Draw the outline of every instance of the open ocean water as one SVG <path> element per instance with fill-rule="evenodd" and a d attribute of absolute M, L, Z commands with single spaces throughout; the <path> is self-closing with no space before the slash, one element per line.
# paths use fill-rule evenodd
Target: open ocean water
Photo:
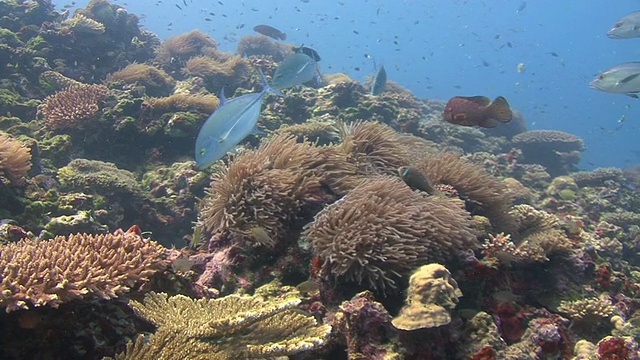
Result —
<path fill-rule="evenodd" d="M 579 166 L 584 169 L 610 166 L 625 167 L 640 163 L 639 125 L 640 101 L 623 95 L 598 92 L 587 85 L 599 72 L 617 64 L 640 59 L 640 39 L 613 40 L 607 37 L 606 32 L 621 17 L 638 9 L 637 1 L 575 0 L 554 1 L 486 0 L 387 1 L 377 0 L 214 0 L 210 1 L 174 0 L 113 1 L 143 18 L 141 24 L 164 39 L 199 28 L 218 41 L 220 50 L 233 51 L 242 35 L 253 34 L 254 24 L 269 24 L 286 33 L 288 43 L 313 47 L 322 55 L 321 72 L 344 72 L 356 80 L 363 80 L 374 73 L 374 63 L 384 65 L 390 79 L 409 89 L 419 97 L 443 100 L 459 95 L 505 96 L 513 107 L 523 113 L 528 129 L 557 129 L 584 137 L 586 148 Z M 88 1 L 75 1 L 75 7 L 84 7 Z"/>

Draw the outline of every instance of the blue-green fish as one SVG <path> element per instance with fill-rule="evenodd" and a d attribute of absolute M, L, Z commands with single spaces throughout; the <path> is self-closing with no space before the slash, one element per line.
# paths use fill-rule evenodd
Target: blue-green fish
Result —
<path fill-rule="evenodd" d="M 272 93 L 281 96 L 285 95 L 270 86 L 259 68 L 263 89 L 260 93 L 245 94 L 227 101 L 224 96 L 224 88 L 221 92 L 219 106 L 210 116 L 203 125 L 196 139 L 195 154 L 196 165 L 198 169 L 206 169 L 232 149 L 249 134 L 256 131 L 256 125 L 260 113 L 262 100 L 267 93 Z"/>
<path fill-rule="evenodd" d="M 379 95 L 384 92 L 385 88 L 386 88 L 387 78 L 386 69 L 385 71 L 384 66 L 380 66 L 374 78 L 371 88 L 371 94 L 374 95 Z"/>
<path fill-rule="evenodd" d="M 274 74 L 272 82 L 273 88 L 282 89 L 300 85 L 313 79 L 316 73 L 318 72 L 317 63 L 313 58 L 301 52 L 299 53 L 295 53 L 285 58 L 278 66 Z"/>

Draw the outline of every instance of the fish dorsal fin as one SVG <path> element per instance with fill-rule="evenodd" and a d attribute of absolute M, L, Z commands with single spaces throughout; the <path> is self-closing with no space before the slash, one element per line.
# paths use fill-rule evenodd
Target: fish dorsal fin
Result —
<path fill-rule="evenodd" d="M 462 97 L 465 99 L 472 102 L 482 106 L 489 106 L 491 103 L 491 99 L 485 96 L 473 96 L 471 97 Z"/>
<path fill-rule="evenodd" d="M 224 86 L 220 88 L 219 103 L 219 107 L 221 107 L 226 101 L 225 95 L 224 92 Z"/>
<path fill-rule="evenodd" d="M 640 73 L 637 73 L 630 75 L 618 81 L 618 84 L 623 84 L 629 82 L 633 80 L 639 76 L 640 76 Z"/>
<path fill-rule="evenodd" d="M 506 99 L 501 96 L 497 96 L 491 104 L 487 107 L 486 112 L 487 117 L 505 123 L 511 121 L 513 115 L 509 105 Z"/>

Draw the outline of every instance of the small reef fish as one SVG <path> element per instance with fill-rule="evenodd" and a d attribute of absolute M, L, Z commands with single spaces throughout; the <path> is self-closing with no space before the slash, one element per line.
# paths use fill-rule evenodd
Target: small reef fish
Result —
<path fill-rule="evenodd" d="M 296 53 L 302 53 L 312 58 L 314 61 L 318 62 L 322 59 L 321 58 L 318 53 L 318 52 L 311 48 L 302 45 L 299 47 L 293 47 L 292 50 Z"/>
<path fill-rule="evenodd" d="M 465 97 L 461 96 L 457 96 L 452 98 L 448 101 L 444 110 L 444 117 L 446 121 L 456 125 L 469 126 L 478 126 L 486 128 L 492 128 L 498 125 L 499 122 L 504 123 L 511 121 L 513 114 L 507 101 L 504 97 L 499 96 L 492 102 L 488 97 L 482 96 Z"/>
<path fill-rule="evenodd" d="M 606 70 L 597 75 L 595 79 L 590 82 L 589 86 L 594 89 L 605 92 L 626 94 L 637 99 L 640 92 L 640 62 L 628 62 L 617 65 Z"/>
<path fill-rule="evenodd" d="M 640 11 L 636 11 L 629 14 L 617 21 L 607 33 L 607 37 L 614 39 L 626 39 L 640 37 Z"/>
<path fill-rule="evenodd" d="M 313 58 L 303 53 L 294 53 L 283 60 L 278 66 L 273 76 L 272 83 L 272 87 L 276 89 L 282 89 L 300 85 L 313 79 L 317 72 L 318 72 L 317 63 Z"/>
<path fill-rule="evenodd" d="M 375 76 L 371 86 L 371 94 L 374 95 L 379 95 L 384 92 L 385 88 L 386 88 L 387 78 L 387 74 L 385 69 L 384 66 L 380 66 Z"/>
<path fill-rule="evenodd" d="M 307 280 L 297 285 L 296 288 L 300 293 L 306 293 L 304 294 L 310 293 L 314 293 L 320 290 L 320 286 L 317 281 L 311 280 Z"/>
<path fill-rule="evenodd" d="M 423 191 L 431 195 L 435 194 L 435 190 L 429 179 L 418 169 L 416 167 L 408 166 L 403 166 L 398 169 L 398 172 L 403 181 L 411 188 Z"/>
<path fill-rule="evenodd" d="M 219 106 L 210 116 L 201 128 L 196 140 L 195 153 L 196 167 L 201 170 L 209 167 L 232 149 L 249 134 L 256 131 L 256 126 L 264 96 L 268 93 L 284 96 L 281 92 L 277 91 L 268 84 L 261 70 L 259 69 L 263 90 L 258 93 L 245 94 L 227 101 L 224 96 L 224 88 L 221 92 Z"/>
<path fill-rule="evenodd" d="M 276 40 L 285 40 L 287 36 L 286 35 L 286 34 L 275 28 L 271 26 L 262 24 L 260 25 L 256 25 L 253 29 L 257 32 L 261 34 L 272 38 Z"/>

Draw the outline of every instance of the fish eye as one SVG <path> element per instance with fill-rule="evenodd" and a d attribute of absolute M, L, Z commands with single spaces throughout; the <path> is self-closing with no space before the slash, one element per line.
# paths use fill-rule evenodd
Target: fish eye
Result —
<path fill-rule="evenodd" d="M 200 156 L 203 156 L 206 152 L 206 148 L 204 148 L 199 151 Z"/>
<path fill-rule="evenodd" d="M 605 75 L 604 77 L 604 74 L 601 74 L 597 76 L 597 79 L 600 80 L 604 79 Z"/>

